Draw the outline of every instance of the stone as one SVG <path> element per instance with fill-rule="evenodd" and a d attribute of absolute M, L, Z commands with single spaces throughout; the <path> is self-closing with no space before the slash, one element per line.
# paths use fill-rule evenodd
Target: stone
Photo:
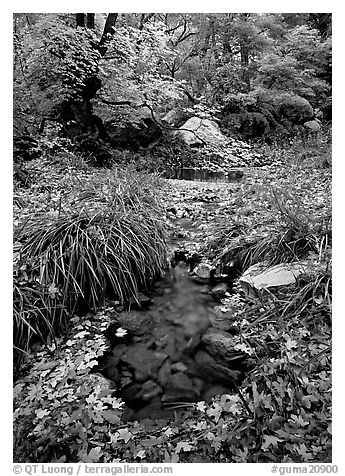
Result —
<path fill-rule="evenodd" d="M 133 298 L 135 297 L 130 297 L 129 300 L 128 304 L 130 309 L 133 310 L 140 310 L 144 308 L 147 308 L 152 303 L 152 299 L 150 297 L 143 293 L 138 293 L 137 299 Z"/>
<path fill-rule="evenodd" d="M 197 377 L 195 377 L 194 379 L 193 377 L 193 382 L 194 388 L 198 393 L 200 396 L 205 385 L 204 381 L 201 379 Z"/>
<path fill-rule="evenodd" d="M 184 114 L 182 109 L 176 109 L 173 109 L 166 113 L 162 119 L 162 121 L 163 121 L 172 126 L 176 126 L 177 123 L 181 123 L 181 118 L 183 121 L 183 114 Z"/>
<path fill-rule="evenodd" d="M 105 121 L 104 125 L 107 133 L 108 139 L 112 146 L 116 148 L 125 148 L 137 150 L 141 147 L 146 147 L 161 137 L 162 131 L 158 124 L 154 120 L 149 109 L 145 107 L 140 107 L 135 111 L 135 115 L 131 115 L 131 120 L 125 121 L 111 120 Z M 157 117 L 156 112 L 155 115 Z"/>
<path fill-rule="evenodd" d="M 171 365 L 171 369 L 176 372 L 176 371 L 181 372 L 185 372 L 187 368 L 184 363 L 180 362 L 176 362 Z"/>
<path fill-rule="evenodd" d="M 228 143 L 228 141 L 221 131 L 217 123 L 209 119 L 202 119 L 198 117 L 192 117 L 186 121 L 177 133 L 183 141 L 188 145 L 192 147 L 201 147 L 205 145 L 218 145 L 218 147 L 222 145 L 225 147 Z"/>
<path fill-rule="evenodd" d="M 122 399 L 127 403 L 130 404 L 136 401 L 136 396 L 140 390 L 140 386 L 136 383 L 132 383 L 126 387 L 122 390 L 121 395 Z"/>
<path fill-rule="evenodd" d="M 236 364 L 236 365 L 246 359 L 247 354 L 237 351 L 233 347 L 233 336 L 226 332 L 220 329 L 217 329 L 212 327 L 203 335 L 201 340 L 205 347 L 205 350 L 213 356 L 218 360 L 227 364 L 231 365 Z"/>
<path fill-rule="evenodd" d="M 158 382 L 161 386 L 165 386 L 167 383 L 171 375 L 171 365 L 168 359 L 164 361 L 158 372 L 157 380 Z"/>
<path fill-rule="evenodd" d="M 193 388 L 193 383 L 191 379 L 184 373 L 182 372 L 177 372 L 179 373 L 172 374 L 169 379 L 167 383 L 167 387 L 168 389 L 181 390 L 192 390 Z"/>
<path fill-rule="evenodd" d="M 194 389 L 169 389 L 165 391 L 162 397 L 162 402 L 166 404 L 169 403 L 190 402 L 194 402 L 198 400 L 199 395 L 197 391 L 193 388 Z"/>
<path fill-rule="evenodd" d="M 212 267 L 212 266 L 206 263 L 199 263 L 194 269 L 194 273 L 197 277 L 202 279 L 204 280 L 208 280 L 210 277 L 211 272 L 213 268 Z"/>
<path fill-rule="evenodd" d="M 227 387 L 231 387 L 234 381 L 238 384 L 243 372 L 237 370 L 233 370 L 223 365 L 215 363 L 210 362 L 202 365 L 198 364 L 195 364 L 196 368 L 195 369 L 202 378 L 206 381 L 212 383 L 216 383 Z"/>
<path fill-rule="evenodd" d="M 219 300 L 225 297 L 227 290 L 227 284 L 225 283 L 219 283 L 211 289 L 211 293 L 214 298 L 218 300 Z"/>
<path fill-rule="evenodd" d="M 139 336 L 145 334 L 151 329 L 152 325 L 152 320 L 148 313 L 140 311 L 129 311 L 120 313 L 117 317 L 117 321 L 120 325 L 122 327 L 130 332 L 131 334 Z"/>
<path fill-rule="evenodd" d="M 313 121 L 308 121 L 303 124 L 304 128 L 308 130 L 309 132 L 316 133 L 320 131 L 321 130 L 321 126 L 320 121 L 316 120 L 311 120 Z"/>
<path fill-rule="evenodd" d="M 209 320 L 211 324 L 214 328 L 221 329 L 225 331 L 232 329 L 233 317 L 231 310 L 224 312 L 217 307 L 216 307 L 209 311 Z"/>
<path fill-rule="evenodd" d="M 198 350 L 195 355 L 194 358 L 195 362 L 196 362 L 199 364 L 203 364 L 211 362 L 215 363 L 215 361 L 213 357 L 207 352 L 203 350 Z"/>
<path fill-rule="evenodd" d="M 296 283 L 297 277 L 305 272 L 305 265 L 301 262 L 293 262 L 291 263 L 283 263 L 270 267 L 268 267 L 261 263 L 252 266 L 245 271 L 239 279 L 242 288 L 246 294 L 252 297 L 257 297 L 264 294 L 262 291 L 269 289 L 290 285 Z"/>
<path fill-rule="evenodd" d="M 312 119 L 314 114 L 314 111 L 309 101 L 302 97 L 295 95 L 284 94 L 280 99 L 280 103 L 278 109 L 278 113 L 280 117 L 285 119 L 291 122 L 291 124 L 301 124 Z"/>
<path fill-rule="evenodd" d="M 135 378 L 141 381 L 150 377 L 156 377 L 158 370 L 161 366 L 164 361 L 168 357 L 164 352 L 154 351 L 147 349 L 146 345 L 142 343 L 138 343 L 135 347 L 130 347 L 125 354 L 121 356 L 121 361 L 126 364 L 135 371 Z"/>
<path fill-rule="evenodd" d="M 145 401 L 149 401 L 153 399 L 155 397 L 162 393 L 162 388 L 156 383 L 152 380 L 147 381 L 141 385 L 141 387 L 139 391 L 135 396 L 135 398 L 139 400 L 140 399 Z"/>

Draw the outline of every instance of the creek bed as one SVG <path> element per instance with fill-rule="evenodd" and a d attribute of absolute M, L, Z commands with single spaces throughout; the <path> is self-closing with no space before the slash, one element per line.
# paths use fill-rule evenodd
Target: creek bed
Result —
<path fill-rule="evenodd" d="M 232 344 L 233 335 L 238 332 L 232 325 L 231 313 L 216 316 L 215 308 L 220 302 L 211 291 L 216 283 L 209 278 L 203 279 L 192 274 L 195 263 L 188 254 L 180 251 L 184 244 L 180 239 L 172 244 L 175 250 L 172 266 L 163 279 L 156 283 L 151 295 L 142 302 L 142 307 L 114 313 L 113 323 L 108 330 L 108 335 L 112 348 L 111 352 L 100 364 L 99 369 L 104 376 L 114 382 L 117 393 L 127 404 L 123 420 L 158 420 L 171 418 L 174 409 L 202 400 L 210 401 L 213 396 L 234 392 L 241 383 L 250 365 L 247 361 L 247 354 L 233 349 Z M 194 227 L 193 219 L 174 220 L 181 231 L 189 231 Z M 211 203 L 202 203 L 202 207 L 211 208 L 215 205 Z M 122 329 L 126 332 L 123 336 Z"/>

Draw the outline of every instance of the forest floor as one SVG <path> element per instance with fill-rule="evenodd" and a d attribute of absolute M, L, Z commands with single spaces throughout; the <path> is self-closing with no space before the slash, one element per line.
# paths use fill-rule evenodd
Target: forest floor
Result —
<path fill-rule="evenodd" d="M 73 329 L 58 341 L 59 346 L 52 355 L 49 349 L 40 348 L 29 364 L 27 373 L 16 382 L 15 391 L 18 446 L 16 451 L 18 461 L 23 461 L 32 453 L 32 461 L 67 462 L 73 461 L 92 462 L 329 462 L 331 457 L 331 365 L 330 361 L 331 325 L 326 311 L 329 295 L 320 281 L 329 271 L 330 247 L 322 241 L 319 245 L 319 255 L 314 252 L 308 258 L 315 280 L 300 284 L 273 302 L 255 302 L 247 297 L 236 283 L 233 291 L 222 298 L 218 306 L 219 313 L 232 313 L 232 325 L 239 330 L 233 337 L 233 347 L 247 354 L 256 363 L 241 385 L 241 392 L 217 397 L 208 402 L 182 403 L 171 419 L 158 425 L 153 422 L 122 422 L 123 403 L 113 395 L 113 389 L 106 380 L 90 371 L 108 350 L 109 343 L 103 335 L 112 319 L 113 311 L 110 305 L 83 318 L 75 316 Z M 172 249 L 183 249 L 189 254 L 197 253 L 209 262 L 220 262 L 233 242 L 232 230 L 237 227 L 236 239 L 243 244 L 251 240 L 268 244 L 292 230 L 309 241 L 318 234 L 313 230 L 328 220 L 331 214 L 331 169 L 322 167 L 311 157 L 303 160 L 247 170 L 239 181 L 228 183 L 195 182 L 183 180 L 167 180 L 162 194 Z M 287 303 L 294 303 L 283 318 Z"/>

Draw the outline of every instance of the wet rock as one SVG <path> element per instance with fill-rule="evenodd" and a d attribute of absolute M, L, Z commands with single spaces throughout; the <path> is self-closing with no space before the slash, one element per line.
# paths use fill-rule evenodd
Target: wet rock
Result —
<path fill-rule="evenodd" d="M 138 293 L 137 301 L 134 297 L 130 297 L 128 304 L 129 308 L 132 310 L 139 310 L 148 308 L 152 302 L 152 300 L 150 297 L 143 293 Z"/>
<path fill-rule="evenodd" d="M 168 359 L 164 361 L 158 372 L 157 380 L 160 385 L 165 387 L 171 375 L 171 366 L 169 361 Z"/>
<path fill-rule="evenodd" d="M 199 263 L 194 269 L 194 273 L 197 277 L 202 279 L 203 280 L 207 280 L 210 278 L 211 270 L 212 272 L 212 267 L 210 264 L 204 263 Z"/>
<path fill-rule="evenodd" d="M 136 397 L 140 390 L 140 386 L 136 383 L 133 383 L 122 390 L 121 395 L 122 399 L 127 403 L 129 404 L 133 404 L 137 399 Z"/>
<path fill-rule="evenodd" d="M 107 378 L 117 383 L 120 381 L 120 375 L 119 371 L 117 367 L 120 361 L 123 354 L 127 351 L 128 347 L 124 344 L 119 344 L 112 349 L 112 353 L 107 359 L 101 370 L 102 374 Z"/>
<path fill-rule="evenodd" d="M 161 352 L 148 350 L 145 344 L 139 343 L 134 347 L 130 347 L 125 354 L 121 356 L 121 361 L 126 364 L 135 371 L 135 376 L 136 380 L 141 381 L 146 380 L 157 375 L 158 371 L 164 361 L 167 357 L 167 354 Z"/>
<path fill-rule="evenodd" d="M 227 290 L 227 284 L 225 283 L 219 283 L 211 289 L 211 293 L 214 298 L 218 300 L 219 300 L 225 297 Z"/>
<path fill-rule="evenodd" d="M 152 321 L 151 317 L 147 313 L 140 311 L 129 311 L 120 313 L 117 317 L 117 321 L 120 325 L 122 327 L 127 330 L 132 334 L 138 336 L 144 335 L 144 334 L 148 333 L 152 326 Z"/>
<path fill-rule="evenodd" d="M 166 353 L 169 357 L 172 362 L 175 362 L 179 360 L 181 352 L 181 348 L 179 347 L 178 342 L 174 339 L 172 339 L 164 348 L 164 353 Z"/>
<path fill-rule="evenodd" d="M 182 372 L 177 372 L 179 373 L 172 374 L 169 379 L 167 383 L 167 387 L 168 389 L 179 390 L 192 390 L 193 388 L 193 383 L 191 379 L 184 373 Z"/>
<path fill-rule="evenodd" d="M 162 393 L 162 388 L 156 383 L 152 380 L 147 381 L 141 385 L 141 387 L 140 391 L 136 394 L 135 399 L 140 399 L 145 401 L 149 401 L 153 399 L 155 397 Z"/>
<path fill-rule="evenodd" d="M 244 361 L 247 357 L 247 355 L 241 352 L 234 350 L 233 345 L 233 337 L 226 332 L 220 329 L 210 328 L 202 337 L 202 343 L 204 344 L 207 351 L 218 360 L 224 362 L 228 365 L 239 365 L 239 363 Z"/>
<path fill-rule="evenodd" d="M 193 381 L 194 388 L 199 395 L 201 395 L 203 389 L 205 385 L 203 380 L 197 377 L 196 377 L 192 379 Z"/>
<path fill-rule="evenodd" d="M 176 372 L 185 372 L 187 368 L 184 363 L 180 362 L 177 362 L 171 365 L 171 369 Z"/>
<path fill-rule="evenodd" d="M 200 377 L 205 381 L 212 383 L 219 384 L 231 388 L 234 382 L 238 383 L 242 377 L 242 373 L 239 371 L 230 369 L 222 365 L 210 362 L 202 364 L 194 363 L 193 372 Z"/>
<path fill-rule="evenodd" d="M 150 372 L 149 372 L 145 369 L 137 369 L 136 371 L 135 369 L 134 377 L 136 382 L 141 383 L 145 382 L 150 376 L 152 376 Z"/>
<path fill-rule="evenodd" d="M 203 364 L 211 362 L 215 363 L 215 361 L 213 357 L 207 352 L 203 350 L 198 350 L 200 351 L 197 351 L 194 357 L 195 362 L 196 362 L 199 364 Z"/>
<path fill-rule="evenodd" d="M 166 404 L 168 403 L 187 402 L 192 402 L 196 401 L 199 396 L 198 392 L 194 389 L 170 389 L 166 390 L 162 397 L 162 402 Z"/>
<path fill-rule="evenodd" d="M 219 329 L 216 329 L 212 327 L 203 335 L 201 339 L 203 343 L 207 348 L 208 352 L 214 355 L 226 355 L 228 352 L 233 350 L 233 340 L 232 336 L 223 331 Z"/>
<path fill-rule="evenodd" d="M 220 308 L 214 307 L 209 313 L 209 320 L 212 326 L 218 329 L 221 329 L 225 331 L 232 329 L 233 315 L 231 311 L 224 312 L 219 309 Z"/>
<path fill-rule="evenodd" d="M 150 423 L 149 427 L 153 425 L 156 426 L 157 421 L 152 420 L 165 420 L 169 414 L 169 409 L 164 409 L 162 403 L 161 398 L 158 396 L 152 399 L 149 404 L 139 409 L 135 409 L 127 407 L 121 420 L 125 423 L 131 421 L 140 420 L 138 421 L 146 420 Z M 166 420 L 163 423 L 164 427 L 166 424 Z M 145 423 L 145 430 L 147 427 Z"/>

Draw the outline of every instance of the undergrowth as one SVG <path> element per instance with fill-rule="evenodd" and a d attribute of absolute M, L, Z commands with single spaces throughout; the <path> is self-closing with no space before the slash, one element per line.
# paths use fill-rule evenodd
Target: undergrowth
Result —
<path fill-rule="evenodd" d="M 14 238 L 15 242 L 14 281 L 14 341 L 16 359 L 20 358 L 20 351 L 28 352 L 32 341 L 38 339 L 47 345 L 58 334 L 65 330 L 71 316 L 76 311 L 94 310 L 104 304 L 106 297 L 112 297 L 123 303 L 131 297 L 136 298 L 140 290 L 145 289 L 154 278 L 161 275 L 166 264 L 165 226 L 162 217 L 162 210 L 156 194 L 162 186 L 158 178 L 129 170 L 116 169 L 92 171 L 88 168 L 80 169 L 66 160 L 53 164 L 41 160 L 40 164 L 47 167 L 38 171 L 37 164 L 31 163 L 30 167 L 38 176 L 32 186 L 15 194 L 15 223 Z"/>

